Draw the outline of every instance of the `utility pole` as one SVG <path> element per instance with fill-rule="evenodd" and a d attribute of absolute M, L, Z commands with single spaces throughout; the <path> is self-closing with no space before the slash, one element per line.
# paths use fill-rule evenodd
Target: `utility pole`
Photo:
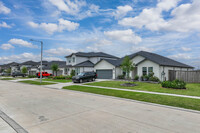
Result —
<path fill-rule="evenodd" d="M 41 56 L 40 69 L 40 83 L 42 83 L 42 66 L 43 52 L 43 41 L 36 40 L 30 39 L 30 41 L 40 42 L 41 44 Z"/>

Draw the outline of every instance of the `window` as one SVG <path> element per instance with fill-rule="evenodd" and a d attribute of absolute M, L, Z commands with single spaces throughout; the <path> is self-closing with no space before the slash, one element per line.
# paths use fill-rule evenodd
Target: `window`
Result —
<path fill-rule="evenodd" d="M 146 75 L 147 75 L 147 67 L 142 67 L 143 76 Z"/>
<path fill-rule="evenodd" d="M 75 61 L 75 57 L 72 58 L 74 64 Z"/>
<path fill-rule="evenodd" d="M 153 74 L 153 67 L 148 67 L 148 75 Z"/>
<path fill-rule="evenodd" d="M 71 63 L 71 59 L 68 59 L 68 62 Z"/>

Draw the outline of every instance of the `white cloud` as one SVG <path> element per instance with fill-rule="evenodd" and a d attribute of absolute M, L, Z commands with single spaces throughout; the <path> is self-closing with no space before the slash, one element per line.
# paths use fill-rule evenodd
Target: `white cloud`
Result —
<path fill-rule="evenodd" d="M 0 47 L 0 48 L 4 50 L 8 50 L 13 48 L 15 47 L 10 44 L 2 44 Z"/>
<path fill-rule="evenodd" d="M 10 9 L 5 6 L 4 6 L 3 2 L 0 1 L 0 15 L 1 13 L 4 14 L 8 14 L 12 11 Z"/>
<path fill-rule="evenodd" d="M 59 21 L 58 24 L 52 23 L 42 23 L 40 24 L 32 22 L 28 22 L 29 25 L 34 28 L 40 28 L 47 32 L 47 33 L 52 34 L 55 32 L 63 32 L 65 30 L 71 31 L 76 30 L 79 26 L 79 24 L 77 23 L 66 20 L 65 20 L 61 18 L 62 19 L 57 20 Z"/>
<path fill-rule="evenodd" d="M 150 30 L 154 31 L 165 30 L 182 32 L 195 31 L 200 31 L 200 1 L 198 0 L 193 0 L 192 3 L 187 3 L 177 6 L 177 3 L 181 0 L 160 0 L 155 8 L 145 8 L 138 16 L 125 18 L 117 22 L 121 25 L 126 26 L 130 26 L 140 28 L 144 27 Z M 170 11 L 170 18 L 166 20 L 164 18 L 162 15 L 163 11 Z"/>
<path fill-rule="evenodd" d="M 133 48 L 132 46 L 132 52 L 144 51 L 151 52 L 152 52 L 156 49 L 145 47 L 138 47 L 134 46 Z"/>
<path fill-rule="evenodd" d="M 88 49 L 90 51 L 99 52 L 97 51 L 102 51 L 103 48 L 108 48 L 108 47 L 113 45 L 112 41 L 111 41 L 104 39 L 102 40 L 98 39 L 94 39 L 95 43 L 92 45 L 86 47 L 86 49 Z"/>
<path fill-rule="evenodd" d="M 190 48 L 184 47 L 180 48 L 184 51 L 191 51 L 193 49 Z"/>
<path fill-rule="evenodd" d="M 20 62 L 18 63 L 24 62 L 30 60 L 36 61 L 40 61 L 40 54 L 36 55 L 36 54 L 25 52 L 27 53 L 23 53 L 18 55 L 4 56 L 0 57 L 0 64 L 4 64 L 12 62 Z M 43 59 L 43 60 L 47 61 L 58 60 L 62 61 L 60 60 L 63 60 L 57 57 L 52 57 L 44 56 Z"/>
<path fill-rule="evenodd" d="M 139 15 L 133 18 L 132 17 L 121 19 L 118 23 L 125 26 L 134 26 L 132 27 L 142 28 L 144 25 L 144 27 L 153 31 L 159 30 L 164 27 L 168 25 L 166 21 L 162 18 L 162 13 L 163 11 L 167 11 L 176 6 L 179 0 L 162 0 L 157 4 L 156 8 L 152 8 L 144 9 L 143 10 Z"/>
<path fill-rule="evenodd" d="M 6 28 L 11 28 L 12 26 L 7 24 L 6 22 L 2 22 L 1 24 L 0 22 L 0 29 L 1 27 Z"/>
<path fill-rule="evenodd" d="M 170 55 L 167 57 L 174 59 L 191 59 L 191 56 L 187 54 L 181 53 L 177 53 L 179 54 Z"/>
<path fill-rule="evenodd" d="M 0 57 L 0 64 L 4 64 L 9 63 L 14 61 L 17 62 L 15 61 L 20 62 L 21 62 L 29 60 L 35 60 L 36 62 L 36 60 L 41 58 L 39 58 L 40 56 L 39 55 L 35 55 L 31 53 L 23 53 L 19 55 L 16 55 L 6 56 Z"/>
<path fill-rule="evenodd" d="M 70 15 L 75 15 L 79 13 L 81 8 L 84 6 L 86 6 L 86 2 L 84 1 L 80 1 L 76 0 L 73 2 L 70 0 L 49 0 L 50 2 L 51 3 L 55 6 L 60 10 L 65 12 Z"/>
<path fill-rule="evenodd" d="M 67 14 L 67 15 L 71 15 L 71 19 L 81 20 L 82 19 L 93 16 L 97 14 L 98 14 L 99 10 L 99 6 L 94 4 L 89 4 L 84 0 L 72 0 L 74 1 L 70 0 L 49 0 L 49 3 L 54 6 L 58 8 L 57 9 L 61 12 L 63 12 Z"/>
<path fill-rule="evenodd" d="M 21 46 L 25 47 L 34 48 L 38 48 L 38 46 L 37 45 L 33 45 L 32 43 L 25 41 L 21 39 L 12 38 L 14 39 L 10 39 L 8 42 L 12 44 Z"/>
<path fill-rule="evenodd" d="M 133 10 L 133 8 L 131 6 L 127 5 L 123 6 L 118 6 L 116 11 L 112 13 L 114 14 L 112 15 L 116 18 L 114 19 L 118 19 L 122 18 L 127 15 L 127 13 Z"/>
<path fill-rule="evenodd" d="M 140 37 L 136 35 L 135 34 L 131 29 L 127 29 L 129 30 L 119 30 L 107 31 L 103 33 L 109 38 L 113 40 L 117 40 L 125 43 L 133 44 L 137 44 L 141 42 L 142 41 L 141 37 Z"/>
<path fill-rule="evenodd" d="M 60 47 L 60 48 L 45 50 L 44 52 L 49 56 L 63 56 L 63 57 L 72 53 L 78 52 L 76 50 L 68 49 L 69 48 L 64 48 Z"/>

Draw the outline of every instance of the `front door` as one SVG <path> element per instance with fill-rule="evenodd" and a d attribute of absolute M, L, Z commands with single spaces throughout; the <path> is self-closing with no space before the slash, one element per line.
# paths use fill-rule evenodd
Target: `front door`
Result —
<path fill-rule="evenodd" d="M 75 75 L 78 75 L 80 72 L 80 68 L 75 68 Z"/>
<path fill-rule="evenodd" d="M 137 68 L 136 66 L 132 72 L 132 79 L 136 78 L 134 77 L 138 75 L 137 72 Z"/>

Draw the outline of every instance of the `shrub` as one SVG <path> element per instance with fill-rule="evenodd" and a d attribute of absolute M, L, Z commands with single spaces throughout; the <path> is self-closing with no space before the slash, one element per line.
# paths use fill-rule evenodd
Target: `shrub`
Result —
<path fill-rule="evenodd" d="M 70 74 L 69 76 L 65 76 L 65 79 L 72 79 L 72 76 Z"/>
<path fill-rule="evenodd" d="M 149 75 L 149 78 L 154 76 L 154 73 L 152 72 L 150 73 L 149 73 L 148 77 Z"/>
<path fill-rule="evenodd" d="M 36 78 L 38 76 L 34 75 L 28 75 L 28 78 Z"/>
<path fill-rule="evenodd" d="M 120 75 L 119 74 L 118 79 L 124 79 L 125 77 L 125 75 Z"/>
<path fill-rule="evenodd" d="M 65 79 L 65 77 L 61 75 L 62 76 L 55 76 L 52 78 L 53 80 L 56 79 Z"/>
<path fill-rule="evenodd" d="M 149 78 L 149 81 L 159 82 L 160 81 L 158 77 L 154 76 L 153 76 Z"/>
<path fill-rule="evenodd" d="M 139 78 L 139 76 L 137 74 L 134 78 L 134 80 L 138 80 Z"/>
<path fill-rule="evenodd" d="M 175 81 L 164 81 L 161 83 L 162 87 L 168 88 L 181 89 L 186 89 L 186 83 L 183 81 L 177 80 L 173 80 Z"/>
<path fill-rule="evenodd" d="M 143 75 L 145 76 L 141 76 L 141 79 L 144 81 L 148 81 L 149 80 L 149 76 L 147 75 Z"/>
<path fill-rule="evenodd" d="M 66 80 L 71 79 L 72 79 L 72 76 L 64 76 L 60 75 L 62 76 L 56 76 L 52 77 L 53 80 L 57 79 L 62 80 L 68 79 Z"/>

